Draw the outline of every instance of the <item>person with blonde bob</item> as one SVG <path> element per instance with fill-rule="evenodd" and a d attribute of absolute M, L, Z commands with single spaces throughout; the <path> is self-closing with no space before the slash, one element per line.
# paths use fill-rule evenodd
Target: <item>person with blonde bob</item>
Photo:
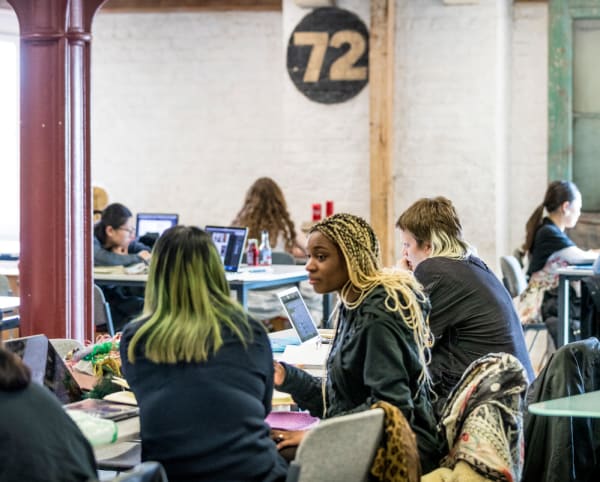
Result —
<path fill-rule="evenodd" d="M 170 481 L 209 480 L 279 481 L 285 479 L 287 468 L 285 461 L 278 453 L 265 420 L 271 409 L 273 386 L 272 352 L 266 332 L 260 323 L 247 315 L 239 304 L 232 299 L 219 254 L 209 235 L 198 228 L 179 225 L 165 231 L 155 245 L 150 265 L 143 314 L 125 327 L 120 346 L 123 372 L 135 395 L 139 405 L 143 460 L 155 460 L 163 463 Z"/>
<path fill-rule="evenodd" d="M 530 382 L 535 377 L 525 342 L 522 328 L 509 293 L 496 276 L 481 259 L 476 256 L 471 246 L 463 239 L 462 226 L 452 202 L 447 198 L 440 196 L 433 198 L 422 198 L 410 206 L 399 218 L 396 225 L 401 231 L 403 254 L 402 262 L 404 267 L 413 271 L 417 280 L 421 282 L 431 302 L 430 327 L 435 337 L 430 368 L 434 391 L 437 396 L 436 411 L 439 415 L 449 394 L 470 364 L 479 358 L 490 353 L 503 352 L 514 355 L 526 369 Z"/>
<path fill-rule="evenodd" d="M 297 404 L 315 416 L 327 418 L 369 409 L 375 403 L 381 401 L 390 403 L 400 410 L 414 431 L 424 473 L 436 467 L 439 460 L 441 447 L 429 395 L 429 376 L 427 368 L 431 338 L 427 321 L 428 302 L 418 282 L 406 271 L 384 271 L 381 266 L 379 243 L 370 225 L 361 218 L 350 214 L 340 213 L 331 216 L 313 226 L 309 233 L 307 246 L 309 259 L 306 265 L 310 282 L 317 293 L 337 292 L 340 300 L 335 309 L 335 335 L 327 361 L 327 377 L 321 380 L 296 367 L 283 363 L 275 363 L 275 384 L 278 389 L 291 394 Z M 306 432 L 282 432 L 273 434 L 280 449 L 298 445 Z"/>

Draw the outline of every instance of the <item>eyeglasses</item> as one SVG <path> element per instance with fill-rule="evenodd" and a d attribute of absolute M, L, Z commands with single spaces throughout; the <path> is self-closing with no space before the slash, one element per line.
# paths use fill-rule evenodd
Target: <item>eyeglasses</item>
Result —
<path fill-rule="evenodd" d="M 121 227 L 116 230 L 122 230 L 126 231 L 131 235 L 135 235 L 136 231 L 135 228 L 131 228 Z"/>

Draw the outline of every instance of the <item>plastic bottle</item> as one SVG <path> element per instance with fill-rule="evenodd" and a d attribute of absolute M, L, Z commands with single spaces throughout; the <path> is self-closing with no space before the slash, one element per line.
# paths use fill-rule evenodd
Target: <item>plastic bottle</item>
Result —
<path fill-rule="evenodd" d="M 259 254 L 258 243 L 257 239 L 252 238 L 248 240 L 247 257 L 247 265 L 254 266 L 259 264 Z"/>
<path fill-rule="evenodd" d="M 88 414 L 80 410 L 66 410 L 66 411 L 75 422 L 81 431 L 91 444 L 93 446 L 97 446 L 114 443 L 117 439 L 118 431 L 117 424 L 113 421 Z"/>
<path fill-rule="evenodd" d="M 269 234 L 267 230 L 263 230 L 261 236 L 261 242 L 259 248 L 259 264 L 269 266 L 272 264 L 272 251 L 269 240 Z"/>

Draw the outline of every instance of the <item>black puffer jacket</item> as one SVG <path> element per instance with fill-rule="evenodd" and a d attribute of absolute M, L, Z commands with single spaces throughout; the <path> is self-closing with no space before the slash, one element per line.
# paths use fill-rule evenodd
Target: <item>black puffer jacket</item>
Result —
<path fill-rule="evenodd" d="M 597 481 L 600 473 L 600 419 L 596 418 L 544 416 L 534 415 L 526 411 L 524 420 L 525 452 L 525 461 L 522 482 L 588 482 Z M 528 393 L 528 404 L 593 391 L 600 389 L 600 342 L 595 337 L 567 344 L 555 352 L 544 369 L 531 386 Z"/>

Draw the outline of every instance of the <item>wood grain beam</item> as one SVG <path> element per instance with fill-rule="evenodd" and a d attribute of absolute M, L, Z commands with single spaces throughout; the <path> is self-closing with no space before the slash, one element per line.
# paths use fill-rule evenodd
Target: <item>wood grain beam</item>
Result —
<path fill-rule="evenodd" d="M 381 243 L 381 250 L 384 266 L 391 266 L 395 264 L 394 247 L 394 217 L 393 158 L 394 58 L 395 28 L 395 0 L 371 0 L 370 16 L 371 20 L 369 55 L 370 125 L 370 213 L 371 223 Z"/>

